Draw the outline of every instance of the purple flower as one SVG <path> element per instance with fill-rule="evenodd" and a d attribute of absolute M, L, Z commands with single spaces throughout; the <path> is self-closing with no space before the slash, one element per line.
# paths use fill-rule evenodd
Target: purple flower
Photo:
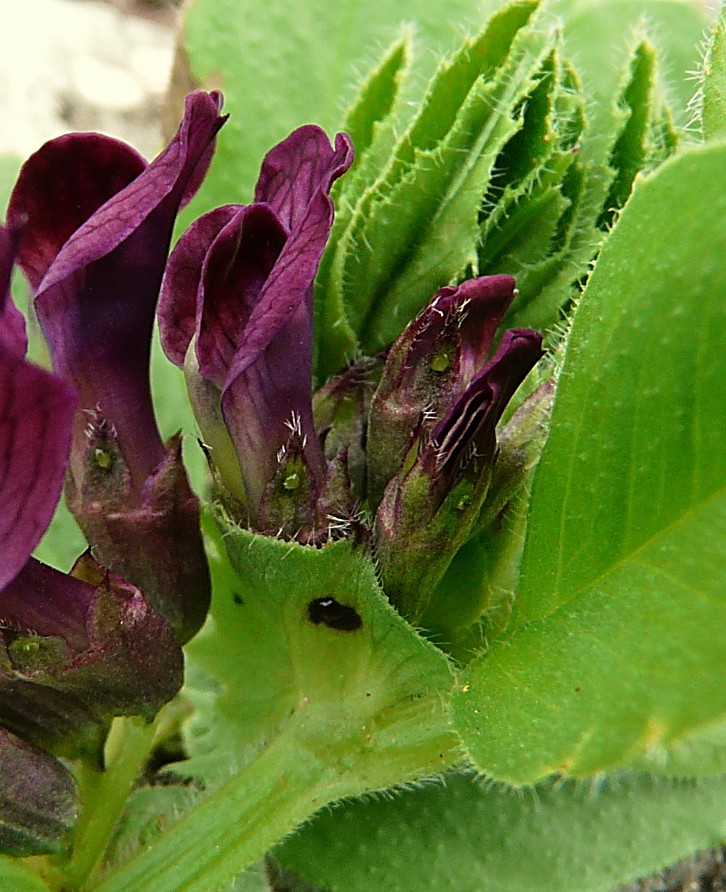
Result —
<path fill-rule="evenodd" d="M 376 552 L 386 592 L 403 614 L 418 621 L 435 587 L 457 551 L 471 536 L 489 488 L 496 459 L 496 427 L 510 399 L 543 353 L 540 333 L 521 329 L 506 331 L 492 358 L 487 360 L 498 325 L 515 295 L 514 280 L 506 275 L 473 279 L 455 288 L 443 288 L 403 333 L 390 350 L 382 378 L 371 405 L 368 434 L 369 475 L 372 505 L 377 507 L 374 533 Z"/>
<path fill-rule="evenodd" d="M 163 347 L 171 360 L 185 369 L 192 402 L 213 461 L 228 492 L 242 505 L 251 525 L 261 530 L 285 530 L 292 535 L 315 525 L 317 506 L 328 475 L 327 464 L 314 428 L 311 398 L 313 331 L 312 286 L 333 220 L 333 205 L 329 194 L 332 182 L 349 168 L 354 153 L 348 136 L 339 133 L 333 149 L 323 131 L 313 125 L 302 127 L 269 152 L 263 163 L 253 204 L 224 206 L 198 219 L 179 241 L 169 261 L 160 299 L 159 316 Z"/>
<path fill-rule="evenodd" d="M 76 809 L 74 786 L 69 773 L 48 754 L 76 757 L 85 753 L 96 757 L 108 724 L 113 715 L 138 714 L 150 717 L 177 692 L 182 680 L 182 654 L 172 627 L 149 606 L 139 590 L 111 576 L 87 556 L 78 564 L 75 578 L 48 567 L 29 557 L 50 521 L 59 498 L 71 444 L 72 428 L 78 399 L 74 387 L 59 377 L 27 362 L 23 322 L 9 297 L 9 282 L 16 236 L 0 226 L 0 505 L 0 692 L 0 768 L 23 776 L 4 786 L 0 798 L 0 850 L 20 855 L 57 850 L 66 845 Z"/>
<path fill-rule="evenodd" d="M 220 94 L 198 92 L 187 98 L 184 120 L 171 144 L 150 164 L 124 143 L 98 134 L 70 134 L 48 142 L 24 164 L 7 210 L 9 223 L 21 231 L 17 257 L 34 290 L 34 303 L 57 376 L 74 384 L 81 400 L 73 422 L 67 493 L 70 507 L 98 557 L 111 570 L 139 587 L 176 629 L 181 641 L 187 640 L 201 625 L 209 604 L 209 577 L 198 525 L 198 503 L 190 489 L 181 461 L 179 437 L 163 445 L 155 420 L 149 384 L 149 356 L 156 305 L 177 212 L 198 188 L 210 161 L 216 134 L 226 119 L 219 116 Z"/>

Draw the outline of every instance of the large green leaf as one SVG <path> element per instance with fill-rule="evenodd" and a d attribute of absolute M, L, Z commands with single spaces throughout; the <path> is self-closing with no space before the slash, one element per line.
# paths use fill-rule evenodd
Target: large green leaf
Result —
<path fill-rule="evenodd" d="M 274 852 L 276 861 L 327 892 L 369 892 L 373 889 L 402 892 L 434 889 L 438 892 L 583 892 L 611 892 L 617 885 L 647 874 L 701 848 L 708 847 L 726 837 L 726 779 L 697 783 L 652 780 L 643 775 L 624 776 L 596 786 L 546 783 L 524 792 L 480 782 L 464 775 L 451 774 L 444 783 L 405 792 L 395 798 L 352 802 L 320 815 Z"/>
<path fill-rule="evenodd" d="M 726 623 L 726 368 L 722 360 L 726 283 L 722 259 L 726 254 L 726 144 L 709 144 L 669 160 L 653 175 L 640 181 L 603 250 L 575 317 L 552 419 L 552 429 L 535 480 L 513 633 L 470 668 L 457 700 L 460 726 L 475 761 L 493 776 L 524 784 L 556 770 L 581 775 L 648 757 L 666 771 L 669 746 L 679 747 L 674 772 L 699 774 L 726 770 L 726 737 L 701 739 L 711 756 L 703 762 L 704 745 L 684 746 L 686 738 L 726 718 L 726 637 L 719 633 Z"/>

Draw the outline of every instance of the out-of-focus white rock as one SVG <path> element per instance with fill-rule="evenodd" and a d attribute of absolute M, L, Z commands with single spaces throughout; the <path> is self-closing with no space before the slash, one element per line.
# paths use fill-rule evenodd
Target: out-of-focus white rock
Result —
<path fill-rule="evenodd" d="M 159 110 L 172 62 L 174 37 L 172 30 L 157 23 L 130 16 L 111 6 L 89 0 L 22 0 L 0 14 L 0 153 L 13 152 L 25 157 L 48 139 L 73 129 L 97 129 L 133 143 L 144 155 L 153 155 L 160 145 Z"/>

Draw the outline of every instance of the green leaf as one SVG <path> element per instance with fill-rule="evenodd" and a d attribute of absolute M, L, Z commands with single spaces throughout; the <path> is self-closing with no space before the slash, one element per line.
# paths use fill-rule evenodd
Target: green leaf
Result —
<path fill-rule="evenodd" d="M 335 215 L 329 242 L 320 264 L 315 284 L 316 292 L 314 303 L 316 333 L 334 329 L 338 353 L 353 355 L 357 352 L 357 337 L 346 318 L 341 293 L 331 293 L 326 285 L 329 279 L 335 245 L 348 226 L 358 197 L 375 181 L 381 168 L 385 166 L 396 142 L 397 110 L 401 85 L 410 67 L 412 50 L 410 34 L 405 33 L 387 52 L 360 87 L 359 93 L 347 114 L 341 130 L 350 133 L 355 149 L 355 163 L 347 174 L 335 182 L 333 192 Z M 320 349 L 320 336 L 314 345 L 317 353 Z M 320 364 L 316 355 L 315 365 Z"/>
<path fill-rule="evenodd" d="M 695 89 L 691 75 L 698 61 L 698 48 L 706 23 L 706 17 L 697 4 L 686 0 L 552 0 L 551 9 L 563 15 L 566 53 L 573 61 L 584 83 L 597 132 L 606 133 L 609 128 L 606 122 L 614 110 L 613 102 L 633 29 L 646 30 L 658 53 L 660 70 L 679 126 L 688 124 L 687 106 Z"/>
<path fill-rule="evenodd" d="M 497 778 L 525 784 L 556 770 L 582 776 L 650 755 L 668 771 L 667 752 L 687 735 L 726 719 L 726 639 L 715 632 L 726 623 L 726 548 L 726 368 L 721 358 L 726 306 L 721 299 L 726 282 L 721 259 L 726 252 L 725 145 L 712 144 L 685 152 L 637 183 L 633 194 L 604 247 L 575 316 L 553 412 L 551 433 L 535 478 L 513 632 L 468 670 L 456 702 L 459 727 L 477 764 Z M 705 767 L 685 759 L 683 750 L 673 770 L 699 774 Z"/>
<path fill-rule="evenodd" d="M 402 39 L 396 40 L 360 87 L 358 96 L 346 114 L 342 129 L 351 136 L 358 161 L 368 150 L 375 140 L 377 128 L 393 111 L 403 80 L 411 63 L 411 36 L 407 33 Z M 350 176 L 340 182 L 344 184 L 350 182 Z"/>
<path fill-rule="evenodd" d="M 726 129 L 726 8 L 722 8 L 719 18 L 713 27 L 705 55 L 702 69 L 703 77 L 702 92 L 703 90 L 701 113 L 704 134 L 708 139 L 722 134 Z"/>
<path fill-rule="evenodd" d="M 320 549 L 260 536 L 232 526 L 225 531 L 224 542 L 236 572 L 226 571 L 224 558 L 217 553 L 216 570 L 224 574 L 214 598 L 211 626 L 188 647 L 192 666 L 214 679 L 214 704 L 209 710 L 209 693 L 203 693 L 201 724 L 204 732 L 187 741 L 192 760 L 179 769 L 185 774 L 213 779 L 206 769 L 197 770 L 210 750 L 223 758 L 226 770 L 243 764 L 304 706 L 312 713 L 306 718 L 304 734 L 316 738 L 315 747 L 322 748 L 330 741 L 344 749 L 348 735 L 365 734 L 367 771 L 386 773 L 386 754 L 378 750 L 395 728 L 394 762 L 397 749 L 425 747 L 435 740 L 436 760 L 421 770 L 434 771 L 439 765 L 440 745 L 448 749 L 452 743 L 441 698 L 453 682 L 447 662 L 438 649 L 420 637 L 394 611 L 380 589 L 367 551 L 343 539 Z M 348 633 L 310 620 L 310 604 L 327 596 L 356 611 L 362 626 Z M 413 721 L 414 713 L 421 725 L 406 732 L 396 724 L 399 710 L 404 721 Z"/>
<path fill-rule="evenodd" d="M 149 847 L 118 868 L 102 885 L 102 890 L 207 891 L 223 887 L 267 849 L 323 805 L 344 797 L 380 789 L 444 770 L 458 758 L 457 739 L 451 729 L 448 703 L 453 677 L 446 657 L 402 620 L 382 594 L 367 550 L 343 539 L 318 549 L 258 535 L 224 521 L 224 537 L 212 526 L 210 547 L 214 561 L 215 591 L 210 622 L 188 647 L 191 681 L 187 692 L 199 711 L 185 741 L 192 758 L 174 767 L 177 773 L 194 778 L 208 789 L 207 795 Z M 236 570 L 232 574 L 221 550 L 226 547 Z"/>
<path fill-rule="evenodd" d="M 482 782 L 461 774 L 450 774 L 442 784 L 405 791 L 394 798 L 350 802 L 320 815 L 273 852 L 277 862 L 328 892 L 369 892 L 373 889 L 401 892 L 435 889 L 439 892 L 479 892 L 490 889 L 502 892 L 606 892 L 726 838 L 726 778 L 705 783 L 657 781 L 640 774 L 616 778 L 593 787 L 566 783 L 544 783 L 528 791 L 516 791 Z"/>
<path fill-rule="evenodd" d="M 610 225 L 617 210 L 623 207 L 629 196 L 636 174 L 648 164 L 650 151 L 649 134 L 655 101 L 654 94 L 656 83 L 656 53 L 652 45 L 644 40 L 637 45 L 630 60 L 628 75 L 619 102 L 625 116 L 624 125 L 610 152 L 608 163 L 614 174 L 603 210 L 601 224 Z"/>
<path fill-rule="evenodd" d="M 360 72 L 368 69 L 383 47 L 395 38 L 403 21 L 413 25 L 417 36 L 417 74 L 426 82 L 440 53 L 450 50 L 460 38 L 462 26 L 479 21 L 481 3 L 476 0 L 451 0 L 444 5 L 437 0 L 408 0 L 404 5 L 375 0 L 363 4 L 350 0 L 330 3 L 325 0 L 282 0 L 266 5 L 253 0 L 194 0 L 183 17 L 181 39 L 192 82 L 222 88 L 231 118 L 223 132 L 212 168 L 187 218 L 229 201 L 249 201 L 263 155 L 296 127 L 312 121 L 331 131 L 340 125 L 341 113 L 351 101 Z"/>
<path fill-rule="evenodd" d="M 483 219 L 478 261 L 479 274 L 507 273 L 516 277 L 519 295 L 505 318 L 504 326 L 549 329 L 557 322 L 561 308 L 571 297 L 574 282 L 585 274 L 596 249 L 594 220 L 584 187 L 592 175 L 583 168 L 579 158 L 584 126 L 583 99 L 579 82 L 569 65 L 562 65 L 556 53 L 543 66 L 541 79 L 523 103 L 523 125 L 504 148 L 494 165 L 494 177 L 480 215 Z M 578 244 L 583 228 L 589 233 L 584 246 Z M 492 212 L 486 213 L 488 203 L 492 205 Z"/>

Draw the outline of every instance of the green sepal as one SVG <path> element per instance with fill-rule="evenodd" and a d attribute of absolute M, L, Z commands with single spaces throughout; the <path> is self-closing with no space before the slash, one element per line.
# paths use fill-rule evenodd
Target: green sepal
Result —
<path fill-rule="evenodd" d="M 471 536 L 488 491 L 491 479 L 491 467 L 478 467 L 474 461 L 439 505 L 430 469 L 418 460 L 410 471 L 405 465 L 399 476 L 390 482 L 377 511 L 374 532 L 375 553 L 384 589 L 401 614 L 415 624 L 419 624 L 439 583 L 457 552 Z M 415 444 L 410 451 L 415 452 L 418 448 Z"/>

